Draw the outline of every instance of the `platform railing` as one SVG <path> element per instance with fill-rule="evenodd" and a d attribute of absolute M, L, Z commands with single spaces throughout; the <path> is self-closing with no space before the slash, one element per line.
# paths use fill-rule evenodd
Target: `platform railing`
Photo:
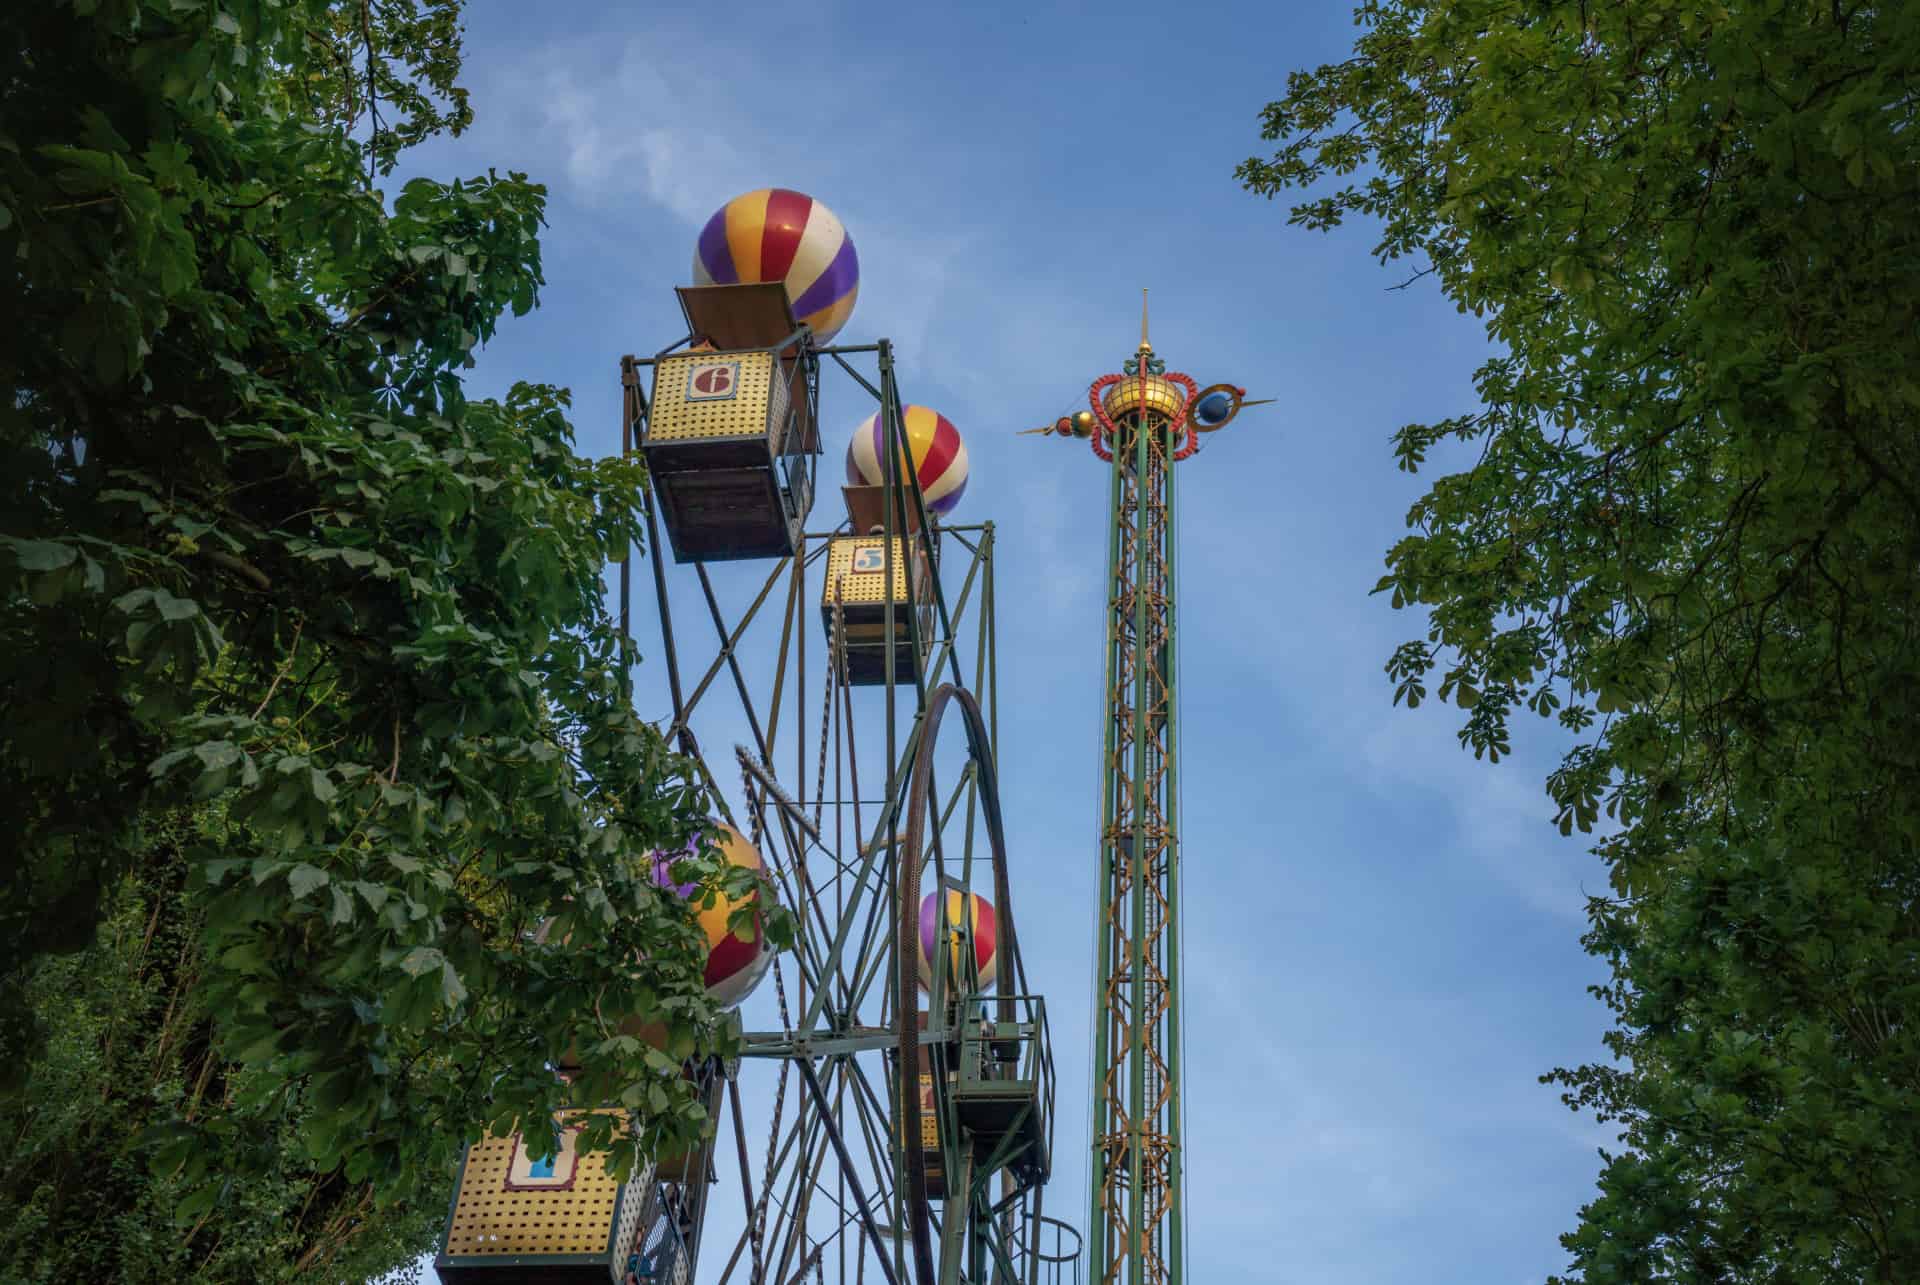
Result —
<path fill-rule="evenodd" d="M 1055 1100 L 1055 1072 L 1044 999 L 1036 995 L 974 995 L 965 1002 L 960 1013 L 960 1054 L 956 1089 L 963 1095 L 970 1086 L 1022 1081 L 1034 1083 L 1037 1132 L 1043 1149 L 1042 1164 L 1050 1169 L 1051 1139 Z"/>
<path fill-rule="evenodd" d="M 1010 1256 L 1015 1272 L 1015 1279 L 1007 1282 L 996 1275 L 992 1285 L 1082 1285 L 1084 1250 L 1083 1236 L 1075 1227 L 1059 1219 L 1042 1216 L 1019 1224 L 1010 1245 Z"/>

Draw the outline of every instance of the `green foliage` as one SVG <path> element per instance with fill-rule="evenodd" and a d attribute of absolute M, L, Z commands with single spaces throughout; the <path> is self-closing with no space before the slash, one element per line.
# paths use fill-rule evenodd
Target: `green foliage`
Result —
<path fill-rule="evenodd" d="M 0 11 L 0 373 L 0 748 L 0 1035 L 12 1092 L 41 1096 L 31 1068 L 49 1064 L 46 969 L 96 941 L 158 815 L 203 808 L 180 893 L 200 937 L 191 1003 L 210 1015 L 227 1092 L 214 1109 L 157 1114 L 142 1143 L 191 1216 L 262 1180 L 260 1121 L 294 1121 L 312 1174 L 393 1201 L 444 1179 L 464 1137 L 570 1105 L 621 1101 L 637 1110 L 642 1146 L 683 1141 L 707 1125 L 674 1064 L 619 1033 L 624 1016 L 665 1023 L 673 1060 L 732 1047 L 700 985 L 700 938 L 684 905 L 655 888 L 640 853 L 681 842 L 712 806 L 688 762 L 633 717 L 623 689 L 628 656 L 602 605 L 601 567 L 637 539 L 638 467 L 574 454 L 564 391 L 523 383 L 501 401 L 468 401 L 459 374 L 504 315 L 535 306 L 544 190 L 519 174 L 409 183 L 388 202 L 370 183 L 411 140 L 465 123 L 454 3 L 303 0 L 76 0 Z M 585 1053 L 584 1072 L 564 1086 L 547 1063 L 569 1047 Z M 725 877 L 710 850 L 687 873 L 716 884 Z M 625 1167 L 636 1140 L 603 1138 Z"/>
<path fill-rule="evenodd" d="M 1264 118 L 1277 152 L 1238 171 L 1262 195 L 1337 180 L 1293 207 L 1292 223 L 1326 229 L 1355 214 L 1380 220 L 1382 260 L 1402 259 L 1485 322 L 1499 353 L 1477 372 L 1481 409 L 1398 432 L 1399 466 L 1416 472 L 1443 443 L 1469 443 L 1476 465 L 1437 480 L 1413 508 L 1378 589 L 1430 613 L 1427 637 L 1402 645 L 1387 667 L 1399 701 L 1435 695 L 1466 710 L 1462 743 L 1494 760 L 1509 750 L 1511 715 L 1523 708 L 1587 736 L 1547 781 L 1563 833 L 1615 823 L 1600 847 L 1614 895 L 1593 901 L 1588 948 L 1611 963 L 1612 1064 L 1555 1072 L 1571 1104 L 1623 1125 L 1624 1152 L 1605 1158 L 1599 1194 L 1565 1242 L 1583 1282 L 1894 1281 L 1920 1276 L 1920 1029 L 1920 740 L 1920 229 L 1912 216 L 1920 195 L 1920 13 L 1911 6 L 1649 1 L 1618 5 L 1457 0 L 1383 0 L 1361 6 L 1353 58 L 1295 76 Z"/>
<path fill-rule="evenodd" d="M 112 895 L 97 945 L 44 962 L 28 985 L 30 1000 L 49 1028 L 45 1047 L 27 1068 L 33 1092 L 0 1101 L 0 1127 L 13 1142 L 0 1184 L 0 1259 L 8 1282 L 113 1282 L 364 1280 L 410 1264 L 432 1243 L 444 1200 L 445 1175 L 424 1172 L 415 1179 L 418 1197 L 376 1208 L 371 1184 L 314 1169 L 304 1147 L 305 1090 L 270 1108 L 236 1109 L 228 1100 L 251 1095 L 254 1075 L 221 1059 L 198 979 L 207 965 L 186 850 L 215 820 L 210 812 L 154 818 L 139 854 L 139 870 Z M 223 1114 L 247 1179 L 193 1193 L 172 1162 L 153 1173 L 143 1131 Z"/>

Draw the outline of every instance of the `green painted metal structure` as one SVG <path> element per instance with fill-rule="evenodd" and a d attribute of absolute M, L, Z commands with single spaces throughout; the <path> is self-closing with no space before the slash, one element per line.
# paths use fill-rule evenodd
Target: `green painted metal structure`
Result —
<path fill-rule="evenodd" d="M 877 512 L 829 530 L 794 530 L 792 552 L 776 559 L 745 613 L 727 620 L 702 557 L 670 574 L 650 505 L 648 555 L 672 714 L 668 735 L 705 766 L 694 723 L 717 703 L 721 721 L 742 715 L 752 743 L 735 747 L 745 805 L 739 827 L 768 858 L 783 900 L 800 918 L 795 949 L 772 966 L 781 1025 L 741 1032 L 741 1061 L 730 1069 L 726 1096 L 734 1163 L 717 1158 L 714 1176 L 738 1187 L 744 1229 L 716 1273 L 687 1257 L 704 1282 L 773 1285 L 834 1279 L 908 1285 L 1078 1285 L 1079 1235 L 1041 1209 L 1050 1166 L 1054 1075 L 1045 1004 L 1030 992 L 1018 944 L 995 769 L 997 693 L 992 525 L 936 522 L 911 469 L 890 344 L 800 348 L 808 418 L 818 419 L 819 368 L 829 363 L 876 402 L 890 443 Z M 854 643 L 830 566 L 832 545 L 866 536 L 886 551 L 880 583 L 893 585 L 899 557 L 929 570 L 900 576 L 903 597 L 885 597 L 874 638 L 905 638 L 906 645 Z M 999 945 L 993 977 L 978 975 L 969 928 L 938 903 L 935 938 L 961 937 L 957 972 L 937 950 L 922 989 L 919 954 L 921 900 L 926 885 L 988 894 L 995 907 Z M 680 672 L 700 630 L 676 633 L 668 588 L 690 572 L 710 620 L 711 661 L 688 690 Z M 651 425 L 644 375 L 675 351 L 622 361 L 624 444 L 645 450 Z M 776 628 L 771 701 L 755 701 L 743 656 L 757 625 Z M 816 596 L 827 645 L 820 720 L 808 719 L 808 644 Z M 743 1075 L 774 1081 L 772 1119 L 758 1138 L 738 1086 Z M 873 683 L 854 682 L 851 665 L 858 645 L 870 646 Z M 622 626 L 632 621 L 633 569 L 621 564 Z M 794 493 L 813 490 L 796 472 L 779 479 Z M 778 353 L 793 335 L 759 340 Z M 788 583 L 785 610 L 774 607 L 781 581 Z M 847 359 L 872 357 L 872 376 Z"/>
<path fill-rule="evenodd" d="M 1089 1279 L 1101 1285 L 1165 1285 L 1185 1275 L 1181 1096 L 1180 895 L 1174 465 L 1193 453 L 1193 381 L 1167 373 L 1148 342 L 1143 302 L 1141 344 L 1119 376 L 1104 376 L 1091 389 L 1094 452 L 1108 462 L 1111 488 L 1105 635 L 1105 710 L 1100 811 L 1088 1251 Z"/>

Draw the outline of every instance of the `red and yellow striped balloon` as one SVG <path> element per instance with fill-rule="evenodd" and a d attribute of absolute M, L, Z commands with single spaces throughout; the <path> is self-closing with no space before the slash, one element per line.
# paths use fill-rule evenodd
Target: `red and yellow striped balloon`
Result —
<path fill-rule="evenodd" d="M 736 1007 L 757 987 L 772 963 L 774 952 L 756 908 L 749 930 L 736 931 L 730 923 L 734 911 L 742 904 L 758 905 L 759 893 L 754 891 L 741 901 L 718 893 L 712 905 L 699 907 L 695 916 L 708 945 L 704 979 L 709 997 L 724 1010 Z M 757 850 L 742 834 L 722 822 L 713 821 L 714 840 L 727 864 L 764 873 L 766 864 Z M 653 883 L 687 899 L 700 890 L 697 884 L 674 884 L 671 875 L 672 863 L 693 854 L 698 836 L 683 849 L 653 853 Z"/>
<path fill-rule="evenodd" d="M 957 427 L 931 408 L 909 405 L 902 408 L 908 447 L 930 514 L 944 518 L 958 504 L 968 481 L 968 456 Z M 847 481 L 853 485 L 884 485 L 884 427 L 878 412 L 854 430 L 847 457 Z"/>
<path fill-rule="evenodd" d="M 737 196 L 709 219 L 699 236 L 692 267 L 697 285 L 783 282 L 796 319 L 812 325 L 817 343 L 825 344 L 846 324 L 858 296 L 859 270 L 854 246 L 843 225 L 830 209 L 803 193 L 772 187 Z"/>

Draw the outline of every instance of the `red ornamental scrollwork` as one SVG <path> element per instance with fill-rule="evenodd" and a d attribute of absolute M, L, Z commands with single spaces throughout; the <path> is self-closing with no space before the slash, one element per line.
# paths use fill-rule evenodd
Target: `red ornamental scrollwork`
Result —
<path fill-rule="evenodd" d="M 1112 453 L 1104 444 L 1104 437 L 1116 431 L 1114 425 L 1104 407 L 1103 393 L 1105 389 L 1120 382 L 1124 377 L 1117 374 L 1109 374 L 1098 377 L 1089 388 L 1089 401 L 1095 420 L 1095 426 L 1090 437 L 1090 443 L 1096 456 L 1107 463 L 1112 461 Z"/>
<path fill-rule="evenodd" d="M 1105 409 L 1103 396 L 1106 390 L 1130 377 L 1117 374 L 1107 374 L 1096 379 L 1089 387 L 1089 404 L 1095 418 L 1095 425 L 1089 441 L 1093 451 L 1102 461 L 1111 462 L 1112 454 L 1105 441 L 1107 435 L 1117 435 L 1117 428 Z M 1170 434 L 1178 434 L 1184 429 L 1186 438 L 1170 457 L 1176 462 L 1191 457 L 1199 448 L 1198 434 L 1188 422 L 1188 415 L 1198 396 L 1197 382 L 1183 372 L 1172 372 L 1161 376 L 1168 382 L 1182 387 L 1187 394 L 1169 427 Z"/>
<path fill-rule="evenodd" d="M 1184 387 L 1186 396 L 1179 411 L 1170 427 L 1170 433 L 1177 434 L 1184 428 L 1186 440 L 1170 457 L 1176 462 L 1186 459 L 1198 450 L 1198 439 L 1196 431 L 1188 424 L 1188 415 L 1197 398 L 1198 390 L 1196 382 L 1189 376 L 1180 372 L 1171 372 L 1163 376 L 1167 381 Z"/>

